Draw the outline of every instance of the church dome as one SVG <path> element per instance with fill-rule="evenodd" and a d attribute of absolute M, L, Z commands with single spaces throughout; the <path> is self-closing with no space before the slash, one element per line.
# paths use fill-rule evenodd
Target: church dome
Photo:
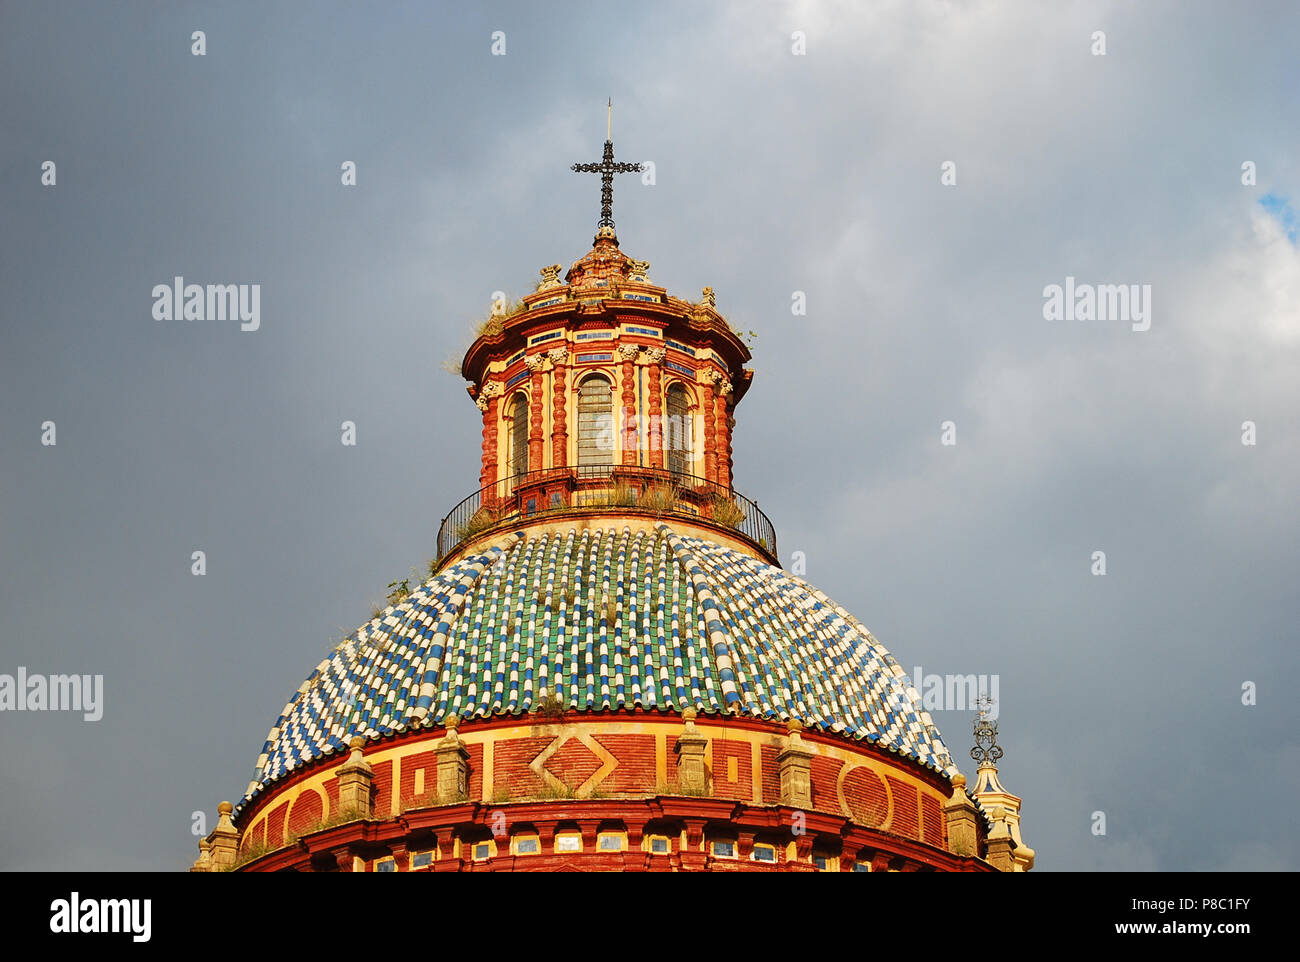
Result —
<path fill-rule="evenodd" d="M 346 638 L 316 669 L 285 707 L 269 734 L 245 797 L 245 805 L 275 781 L 324 756 L 343 751 L 355 736 L 371 739 L 445 724 L 451 716 L 468 720 L 557 709 L 579 713 L 634 711 L 728 715 L 802 724 L 807 729 L 864 741 L 950 778 L 958 769 L 900 665 L 863 625 L 813 586 L 751 554 L 670 528 L 670 525 L 594 525 L 513 534 L 452 564 Z"/>

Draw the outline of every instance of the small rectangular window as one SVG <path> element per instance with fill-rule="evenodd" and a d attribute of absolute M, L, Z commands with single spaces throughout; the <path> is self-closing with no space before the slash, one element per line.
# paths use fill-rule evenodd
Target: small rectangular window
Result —
<path fill-rule="evenodd" d="M 813 859 L 812 858 L 814 866 L 820 871 L 825 871 L 829 870 L 829 860 L 827 856 L 819 854 L 814 854 Z"/>
<path fill-rule="evenodd" d="M 855 862 L 852 871 L 857 872 L 870 872 L 871 868 L 870 863 L 859 862 Z"/>
<path fill-rule="evenodd" d="M 574 834 L 556 836 L 555 851 L 560 852 L 576 852 L 581 851 L 581 836 Z"/>
<path fill-rule="evenodd" d="M 730 841 L 714 841 L 712 845 L 713 856 L 721 858 L 735 858 L 735 843 Z"/>
<path fill-rule="evenodd" d="M 772 863 L 777 862 L 775 848 L 770 845 L 761 844 L 755 846 L 752 853 L 752 860 L 760 862 L 765 862 Z"/>
<path fill-rule="evenodd" d="M 397 872 L 395 860 L 390 857 L 376 861 L 375 868 L 375 872 Z"/>
<path fill-rule="evenodd" d="M 540 845 L 538 837 L 520 837 L 515 841 L 516 850 L 516 854 L 522 855 L 527 854 L 538 854 L 540 851 Z"/>
<path fill-rule="evenodd" d="M 432 864 L 433 860 L 433 851 L 413 853 L 411 863 L 412 868 L 419 868 L 426 867 Z"/>
<path fill-rule="evenodd" d="M 603 851 L 620 851 L 624 850 L 625 844 L 625 838 L 620 834 L 601 834 L 598 839 L 598 850 Z"/>
<path fill-rule="evenodd" d="M 669 839 L 662 837 L 652 837 L 650 840 L 650 852 L 654 854 L 668 854 L 670 850 Z"/>
<path fill-rule="evenodd" d="M 491 857 L 491 842 L 480 842 L 473 845 L 473 856 L 474 860 L 485 860 Z"/>

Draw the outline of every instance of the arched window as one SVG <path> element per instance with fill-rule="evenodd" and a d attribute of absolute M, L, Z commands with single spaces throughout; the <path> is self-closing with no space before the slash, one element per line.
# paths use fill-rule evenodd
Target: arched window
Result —
<path fill-rule="evenodd" d="M 592 375 L 582 381 L 579 389 L 578 410 L 577 460 L 578 466 L 614 463 L 615 458 L 614 446 L 615 432 L 612 415 L 612 383 L 602 375 Z"/>
<path fill-rule="evenodd" d="M 662 442 L 667 454 L 667 466 L 670 471 L 683 474 L 692 474 L 693 460 L 692 420 L 690 409 L 690 398 L 685 388 L 679 383 L 674 383 L 668 389 L 666 399 L 666 414 L 662 432 Z"/>
<path fill-rule="evenodd" d="M 514 396 L 510 406 L 510 423 L 507 477 L 513 477 L 528 471 L 528 404 L 525 394 L 519 393 Z"/>

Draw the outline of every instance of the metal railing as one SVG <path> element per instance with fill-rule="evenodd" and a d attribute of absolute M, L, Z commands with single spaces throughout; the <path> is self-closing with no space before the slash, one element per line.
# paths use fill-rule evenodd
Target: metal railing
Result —
<path fill-rule="evenodd" d="M 442 521 L 437 536 L 438 559 L 442 559 L 465 542 L 490 529 L 511 521 L 542 519 L 585 511 L 622 509 L 707 520 L 732 530 L 756 545 L 773 558 L 777 558 L 775 528 L 756 503 L 725 486 L 699 477 L 658 468 L 619 464 L 590 464 L 525 472 L 488 485 L 459 502 Z"/>

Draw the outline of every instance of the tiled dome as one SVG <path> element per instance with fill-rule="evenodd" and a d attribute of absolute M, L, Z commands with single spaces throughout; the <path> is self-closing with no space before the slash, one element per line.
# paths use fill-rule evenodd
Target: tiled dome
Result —
<path fill-rule="evenodd" d="M 535 535 L 461 559 L 347 637 L 301 686 L 271 729 L 245 799 L 305 763 L 345 747 L 352 736 L 375 737 L 439 724 L 451 714 L 465 719 L 530 712 L 541 700 L 559 697 L 569 710 L 695 710 L 801 722 L 807 727 L 863 739 L 951 776 L 958 770 L 899 664 L 858 621 L 806 582 L 741 551 L 681 534 L 660 523 L 655 532 L 618 527 Z"/>

